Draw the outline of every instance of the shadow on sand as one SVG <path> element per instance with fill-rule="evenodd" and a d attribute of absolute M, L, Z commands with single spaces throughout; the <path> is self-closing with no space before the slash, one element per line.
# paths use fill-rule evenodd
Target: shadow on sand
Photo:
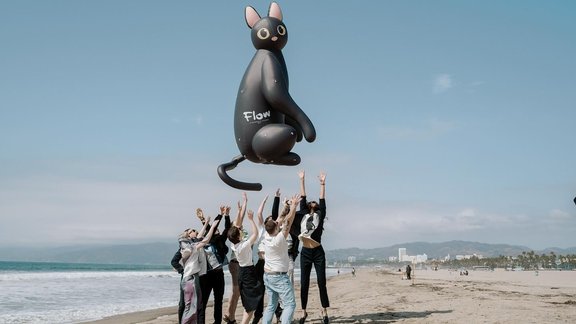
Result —
<path fill-rule="evenodd" d="M 410 312 L 382 312 L 367 314 L 359 315 L 355 315 L 347 317 L 343 316 L 336 316 L 330 318 L 330 323 L 392 323 L 404 319 L 424 319 L 429 316 L 433 314 L 442 314 L 451 313 L 453 310 L 442 310 L 440 311 Z"/>

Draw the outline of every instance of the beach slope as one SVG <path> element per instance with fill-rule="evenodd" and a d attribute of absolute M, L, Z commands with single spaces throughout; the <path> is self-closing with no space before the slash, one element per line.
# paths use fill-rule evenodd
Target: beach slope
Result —
<path fill-rule="evenodd" d="M 462 276 L 457 271 L 441 270 L 415 270 L 415 280 L 403 280 L 401 273 L 377 269 L 364 268 L 356 271 L 356 276 L 346 273 L 328 279 L 328 289 L 331 305 L 329 312 L 332 323 L 528 323 L 576 323 L 576 271 L 527 271 L 517 272 L 500 270 L 492 271 L 469 271 L 469 276 Z M 114 316 L 103 320 L 91 322 L 97 324 L 122 323 L 172 324 L 178 322 L 175 307 Z M 321 323 L 319 295 L 316 286 L 311 286 L 308 307 L 308 323 Z M 212 308 L 207 310 L 207 324 L 212 322 Z M 237 320 L 241 319 L 241 305 L 238 306 Z M 298 319 L 301 314 L 297 311 L 294 318 Z M 296 295 L 299 301 L 299 290 Z"/>

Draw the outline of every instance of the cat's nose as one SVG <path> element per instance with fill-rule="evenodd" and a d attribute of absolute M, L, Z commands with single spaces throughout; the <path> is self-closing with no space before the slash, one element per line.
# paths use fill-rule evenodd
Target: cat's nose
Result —
<path fill-rule="evenodd" d="M 277 41 L 278 39 L 278 37 L 276 36 L 274 36 L 270 39 L 273 41 Z"/>

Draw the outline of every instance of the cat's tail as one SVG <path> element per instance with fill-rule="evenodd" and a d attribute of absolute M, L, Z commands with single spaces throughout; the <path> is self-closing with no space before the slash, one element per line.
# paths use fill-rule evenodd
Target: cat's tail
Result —
<path fill-rule="evenodd" d="M 259 183 L 250 183 L 238 181 L 230 177 L 227 173 L 227 171 L 233 170 L 238 164 L 246 159 L 244 156 L 240 155 L 232 159 L 232 161 L 227 163 L 221 164 L 217 169 L 218 174 L 222 181 L 228 185 L 234 188 L 242 190 L 254 191 L 258 191 L 262 190 L 262 185 Z"/>

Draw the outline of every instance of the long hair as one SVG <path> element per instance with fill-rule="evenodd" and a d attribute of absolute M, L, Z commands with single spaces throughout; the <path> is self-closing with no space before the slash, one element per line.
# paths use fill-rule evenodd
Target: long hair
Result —
<path fill-rule="evenodd" d="M 178 237 L 180 239 L 188 239 L 189 235 L 189 231 L 192 229 L 188 228 L 184 230 Z"/>

